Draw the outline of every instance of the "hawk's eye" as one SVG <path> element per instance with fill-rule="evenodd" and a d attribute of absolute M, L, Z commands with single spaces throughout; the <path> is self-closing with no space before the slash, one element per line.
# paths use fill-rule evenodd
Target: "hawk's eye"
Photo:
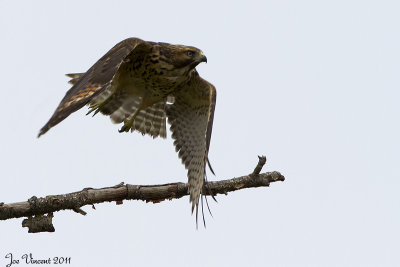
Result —
<path fill-rule="evenodd" d="M 194 54 L 194 52 L 192 51 L 188 51 L 186 52 L 187 56 L 192 57 Z"/>

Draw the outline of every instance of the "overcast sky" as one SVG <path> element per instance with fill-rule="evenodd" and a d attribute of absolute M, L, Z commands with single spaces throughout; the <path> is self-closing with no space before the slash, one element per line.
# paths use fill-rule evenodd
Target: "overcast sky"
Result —
<path fill-rule="evenodd" d="M 116 207 L 115 203 L 97 204 L 95 210 L 85 206 L 87 217 L 68 211 L 54 213 L 55 233 L 27 234 L 27 228 L 21 228 L 22 218 L 0 222 L 0 267 L 8 264 L 5 254 L 12 253 L 16 259 L 29 252 L 38 260 L 61 256 L 72 258 L 70 266 L 400 266 L 400 118 L 400 33 L 400 5 L 398 1 L 194 1 L 0 1 L 0 74 L 1 78 L 0 185 L 0 202 L 10 203 L 26 200 L 31 197 L 73 192 L 88 187 L 105 187 L 124 182 L 132 184 L 155 184 L 186 181 L 186 172 L 175 152 L 171 138 L 160 140 L 137 134 L 118 134 L 119 125 L 113 125 L 106 116 L 86 117 L 87 108 L 76 112 L 39 139 L 36 134 L 52 114 L 69 87 L 65 73 L 85 71 L 118 42 L 129 37 L 196 46 L 206 53 L 209 62 L 197 68 L 201 76 L 215 85 L 218 93 L 210 155 L 217 176 L 208 175 L 211 181 L 232 178 L 251 173 L 257 162 L 257 155 L 266 155 L 268 162 L 263 171 L 280 171 L 286 178 L 285 182 L 274 183 L 268 188 L 247 189 L 216 197 L 219 203 L 209 202 L 215 218 L 207 217 L 207 229 L 195 227 L 195 217 L 191 215 L 188 197 L 156 204 L 128 201 Z"/>

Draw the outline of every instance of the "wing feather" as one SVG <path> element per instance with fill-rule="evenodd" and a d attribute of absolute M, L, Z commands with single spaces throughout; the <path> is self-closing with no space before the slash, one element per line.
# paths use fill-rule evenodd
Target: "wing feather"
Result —
<path fill-rule="evenodd" d="M 210 84 L 211 88 L 210 89 L 210 110 L 208 123 L 207 128 L 206 137 L 207 157 L 207 162 L 210 170 L 215 176 L 215 173 L 211 165 L 209 160 L 208 155 L 211 139 L 213 122 L 214 118 L 214 114 L 216 102 L 216 90 L 214 86 Z"/>
<path fill-rule="evenodd" d="M 72 78 L 67 82 L 72 85 L 73 85 L 78 82 L 78 80 L 86 73 L 68 73 L 70 74 L 65 74 L 65 76 L 69 77 L 67 78 Z"/>
<path fill-rule="evenodd" d="M 90 100 L 105 90 L 110 88 L 110 83 L 117 72 L 120 66 L 128 55 L 132 54 L 133 50 L 140 44 L 146 42 L 137 38 L 129 38 L 118 43 L 93 65 L 87 72 L 80 76 L 79 74 L 71 77 L 74 84 L 70 90 L 66 94 L 50 119 L 42 128 L 39 133 L 38 137 L 44 134 L 51 128 L 66 118 L 72 113 L 83 107 L 84 105 L 88 104 Z"/>
<path fill-rule="evenodd" d="M 180 90 L 174 93 L 175 103 L 168 108 L 167 113 L 168 121 L 171 125 L 172 136 L 176 150 L 183 163 L 188 170 L 188 176 L 190 199 L 192 206 L 192 213 L 195 207 L 197 215 L 199 199 L 205 178 L 205 166 L 208 159 L 208 152 L 210 143 L 216 98 L 216 92 L 215 87 L 203 79 L 195 72 L 189 82 Z"/>

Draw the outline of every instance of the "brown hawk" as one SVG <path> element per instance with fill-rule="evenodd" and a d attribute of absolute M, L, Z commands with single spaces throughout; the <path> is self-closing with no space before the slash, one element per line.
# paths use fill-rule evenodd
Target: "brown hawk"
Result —
<path fill-rule="evenodd" d="M 183 163 L 188 171 L 188 178 L 190 198 L 192 205 L 192 214 L 195 207 L 197 219 L 199 199 L 205 179 L 205 168 L 208 157 L 216 98 L 216 91 L 214 86 L 200 77 L 195 68 L 200 62 L 208 62 L 202 51 L 194 47 L 164 43 L 149 42 L 136 38 L 129 38 L 118 43 L 101 58 L 85 73 L 66 74 L 71 78 L 70 83 L 74 85 L 66 94 L 50 119 L 40 131 L 38 137 L 44 134 L 51 128 L 85 105 L 89 105 L 89 113 L 94 112 L 109 115 L 114 123 L 124 123 L 119 132 L 138 131 L 144 135 L 166 138 L 166 117 L 170 124 L 176 150 Z"/>

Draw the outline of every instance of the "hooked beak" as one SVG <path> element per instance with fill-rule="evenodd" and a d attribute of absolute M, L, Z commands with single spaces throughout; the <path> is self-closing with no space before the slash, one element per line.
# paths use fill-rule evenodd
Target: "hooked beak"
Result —
<path fill-rule="evenodd" d="M 206 62 L 207 64 L 207 58 L 202 51 L 200 54 L 200 62 Z"/>

